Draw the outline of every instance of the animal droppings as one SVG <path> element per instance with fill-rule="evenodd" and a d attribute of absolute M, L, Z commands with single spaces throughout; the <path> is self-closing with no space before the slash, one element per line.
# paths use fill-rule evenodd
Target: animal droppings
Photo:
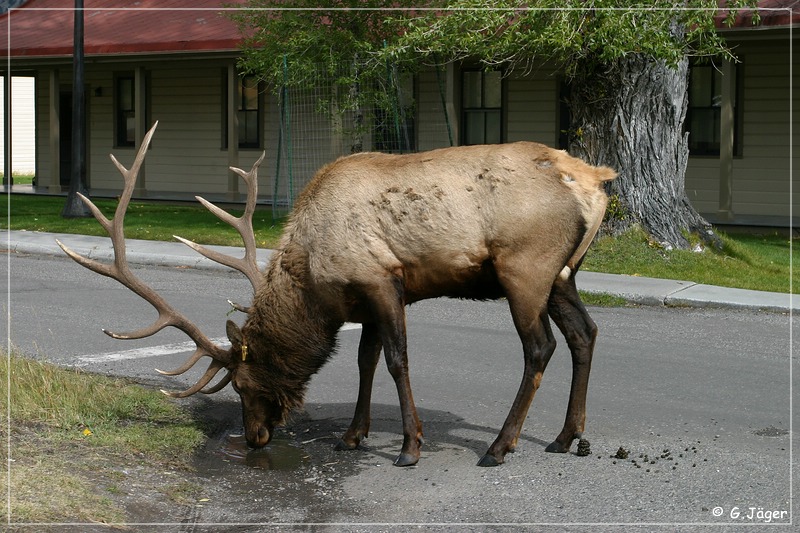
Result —
<path fill-rule="evenodd" d="M 623 448 L 624 447 L 619 447 L 614 457 L 618 459 L 627 459 L 629 455 L 629 451 Z"/>
<path fill-rule="evenodd" d="M 583 457 L 583 456 L 587 456 L 591 454 L 590 443 L 588 440 L 581 438 L 578 444 L 576 455 Z"/>

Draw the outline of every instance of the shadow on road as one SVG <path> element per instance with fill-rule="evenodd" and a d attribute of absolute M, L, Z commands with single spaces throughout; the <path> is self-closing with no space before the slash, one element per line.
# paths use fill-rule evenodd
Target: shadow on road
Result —
<path fill-rule="evenodd" d="M 373 404 L 370 437 L 364 440 L 356 451 L 334 452 L 334 445 L 348 427 L 355 407 L 355 403 L 307 403 L 303 410 L 294 412 L 285 426 L 277 429 L 272 443 L 261 450 L 248 449 L 242 436 L 241 407 L 237 400 L 198 398 L 194 410 L 198 422 L 208 429 L 209 440 L 202 453 L 208 455 L 205 462 L 216 458 L 263 469 L 289 470 L 309 462 L 336 460 L 342 462 L 352 461 L 354 465 L 368 456 L 391 462 L 399 452 L 403 440 L 399 405 Z M 474 424 L 450 412 L 420 408 L 418 412 L 422 421 L 425 438 L 422 455 L 432 454 L 449 449 L 460 449 L 471 453 L 477 463 L 499 432 L 499 427 L 487 427 Z M 543 448 L 552 442 L 525 435 L 524 431 L 520 438 L 520 446 L 528 444 Z"/>

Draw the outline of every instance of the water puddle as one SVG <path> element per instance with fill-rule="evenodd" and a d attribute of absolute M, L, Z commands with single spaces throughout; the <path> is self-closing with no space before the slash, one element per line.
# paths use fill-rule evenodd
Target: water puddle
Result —
<path fill-rule="evenodd" d="M 310 457 L 290 436 L 279 432 L 273 438 L 268 446 L 258 449 L 248 447 L 244 435 L 231 432 L 226 432 L 219 441 L 219 447 L 216 451 L 216 455 L 220 456 L 225 460 L 238 464 L 242 464 L 253 468 L 267 470 L 293 470 L 308 462 Z"/>

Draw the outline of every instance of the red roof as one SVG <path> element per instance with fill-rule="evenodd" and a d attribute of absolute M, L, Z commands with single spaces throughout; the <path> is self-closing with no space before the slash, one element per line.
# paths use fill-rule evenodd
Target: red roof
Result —
<path fill-rule="evenodd" d="M 800 25 L 800 0 L 758 0 L 760 20 L 758 25 L 753 26 L 753 11 L 749 9 L 741 9 L 735 19 L 731 29 L 742 29 L 771 27 L 769 28 L 796 26 Z M 722 10 L 715 18 L 717 27 L 727 30 L 728 26 L 724 22 L 727 12 L 724 8 L 728 2 L 724 0 L 720 0 L 719 4 Z"/>
<path fill-rule="evenodd" d="M 87 57 L 120 54 L 164 53 L 237 50 L 241 35 L 235 23 L 224 14 L 223 4 L 243 4 L 246 0 L 84 0 L 84 52 Z M 11 57 L 71 57 L 73 49 L 73 31 L 74 11 L 65 0 L 29 0 L 20 7 L 0 16 L 0 55 L 8 56 L 8 36 L 10 31 Z"/>
<path fill-rule="evenodd" d="M 225 14 L 228 5 L 245 4 L 247 0 L 84 0 L 84 51 L 86 57 L 121 54 L 165 53 L 237 50 L 241 37 L 238 27 Z M 12 57 L 71 57 L 73 46 L 73 9 L 66 0 L 28 0 L 20 7 L 0 16 L 0 57 L 8 55 L 9 31 Z M 759 8 L 772 8 L 778 10 L 760 11 L 761 21 L 759 27 L 800 26 L 800 0 L 762 0 L 758 2 Z M 735 18 L 734 29 L 752 28 L 752 11 L 744 10 Z M 724 30 L 724 10 L 717 18 L 717 26 Z M 723 10 L 727 0 L 720 0 L 719 4 Z"/>

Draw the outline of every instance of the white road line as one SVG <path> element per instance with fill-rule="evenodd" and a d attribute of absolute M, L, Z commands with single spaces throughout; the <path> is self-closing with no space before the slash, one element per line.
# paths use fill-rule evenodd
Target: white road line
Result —
<path fill-rule="evenodd" d="M 193 341 L 187 341 L 185 342 L 138 348 L 123 351 L 83 355 L 75 358 L 77 365 L 104 362 L 111 362 L 135 359 L 140 359 L 170 355 L 178 353 L 194 351 L 195 345 Z M 361 329 L 361 324 L 353 323 L 345 323 L 339 331 L 343 331 Z M 214 343 L 224 347 L 229 345 L 228 338 L 221 338 L 211 339 Z"/>
<path fill-rule="evenodd" d="M 162 356 L 191 351 L 195 350 L 195 343 L 191 340 L 186 342 L 138 348 L 117 352 L 94 354 L 80 356 L 75 358 L 78 363 L 89 364 L 87 363 L 110 362 L 134 359 L 139 359 Z M 218 338 L 210 340 L 215 343 L 221 345 L 229 345 L 228 338 Z"/>

